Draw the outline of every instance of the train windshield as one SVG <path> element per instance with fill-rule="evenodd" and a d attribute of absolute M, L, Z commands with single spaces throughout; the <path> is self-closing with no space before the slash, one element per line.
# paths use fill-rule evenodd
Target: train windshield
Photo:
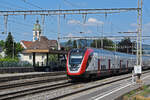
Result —
<path fill-rule="evenodd" d="M 85 50 L 81 49 L 83 50 L 79 49 L 74 49 L 76 50 L 72 50 L 70 53 L 69 63 L 72 64 L 80 64 L 82 61 L 84 54 L 86 50 L 84 49 Z"/>

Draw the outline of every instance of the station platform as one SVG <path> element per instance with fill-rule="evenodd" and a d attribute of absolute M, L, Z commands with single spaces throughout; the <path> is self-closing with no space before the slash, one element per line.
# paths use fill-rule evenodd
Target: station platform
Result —
<path fill-rule="evenodd" d="M 26 79 L 38 77 L 51 76 L 59 75 L 63 75 L 66 73 L 64 71 L 61 71 L 57 72 L 34 72 L 20 73 L 16 73 L 4 74 L 0 74 L 0 82 L 13 81 L 13 80 Z"/>
<path fill-rule="evenodd" d="M 150 74 L 149 72 L 145 74 L 142 74 L 142 78 L 141 76 L 142 83 L 137 83 L 132 81 L 132 78 L 130 78 L 119 81 L 112 83 L 99 87 L 96 88 L 91 90 L 87 91 L 77 94 L 71 96 L 67 98 L 59 99 L 62 100 L 70 100 L 68 99 L 75 100 L 123 100 L 123 95 L 133 90 L 137 89 L 142 86 L 149 85 L 150 85 Z"/>

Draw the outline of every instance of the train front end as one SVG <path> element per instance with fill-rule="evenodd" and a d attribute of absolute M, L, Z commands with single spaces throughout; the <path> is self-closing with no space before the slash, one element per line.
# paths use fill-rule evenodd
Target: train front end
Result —
<path fill-rule="evenodd" d="M 93 50 L 91 49 L 86 48 L 84 49 L 75 49 L 71 50 L 68 54 L 66 68 L 67 66 L 67 73 L 68 77 L 72 79 L 77 78 L 75 79 L 80 78 L 85 78 L 86 76 L 86 68 L 88 67 L 87 64 L 88 58 L 90 54 Z"/>

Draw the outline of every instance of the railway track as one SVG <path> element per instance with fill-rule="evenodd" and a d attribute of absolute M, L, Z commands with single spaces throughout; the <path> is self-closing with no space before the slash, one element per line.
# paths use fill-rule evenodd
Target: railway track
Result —
<path fill-rule="evenodd" d="M 26 95 L 24 94 L 28 95 L 28 93 L 26 92 L 32 91 L 35 93 L 38 93 L 38 91 L 33 91 L 34 90 L 44 91 L 44 88 L 46 91 L 46 87 L 47 89 L 51 89 L 47 87 L 49 87 L 54 86 L 54 85 L 59 86 L 63 84 L 63 83 L 59 81 L 62 81 L 67 80 L 66 74 L 65 76 L 64 73 L 44 73 L 40 74 L 30 74 L 18 76 L 19 75 L 9 76 L 4 76 L 3 78 L 5 79 L 2 79 L 2 76 L 1 79 L 2 80 L 6 80 L 4 82 L 0 82 L 0 100 L 8 100 L 10 98 L 17 97 L 17 93 L 18 94 L 21 96 Z M 56 84 L 51 84 L 51 85 L 47 83 L 54 83 L 52 82 L 56 82 Z M 40 86 L 41 84 L 45 84 L 45 86 Z M 9 80 L 10 78 L 10 82 Z M 37 87 L 34 87 L 35 86 Z"/>
<path fill-rule="evenodd" d="M 78 93 L 92 89 L 105 85 L 115 82 L 130 78 L 131 76 L 131 74 L 128 74 L 126 75 L 117 76 L 101 80 L 93 81 L 95 82 L 79 83 L 71 83 L 66 81 L 64 82 L 50 84 L 41 86 L 34 87 L 30 88 L 32 87 L 26 88 L 25 86 L 25 89 L 14 91 L 4 93 L 0 92 L 0 100 L 10 100 L 19 98 L 23 97 L 24 99 L 24 97 L 29 95 L 30 97 L 31 96 L 30 99 L 31 98 L 33 97 L 30 95 L 36 94 L 35 95 L 35 96 L 37 95 L 41 95 L 41 93 L 45 93 L 42 95 L 48 94 L 49 96 L 45 98 L 48 98 L 50 100 L 58 99 L 72 95 Z M 71 91 L 67 91 L 69 92 L 65 91 L 69 89 L 74 89 Z M 147 73 L 150 71 L 147 71 L 143 73 Z M 56 93 L 58 95 L 53 95 Z M 64 91 L 64 93 L 61 92 Z M 45 97 L 41 98 L 44 99 L 44 98 Z"/>
<path fill-rule="evenodd" d="M 53 98 L 48 99 L 51 100 L 60 100 L 65 97 L 73 95 L 77 93 L 79 93 L 89 90 L 93 89 L 106 85 L 120 81 L 131 78 L 132 76 L 132 74 L 127 74 L 129 75 L 122 75 L 122 77 L 118 77 L 118 76 L 115 77 L 111 80 L 110 81 L 108 77 L 108 80 L 105 81 L 105 80 L 98 84 L 93 84 L 90 86 L 85 87 L 87 86 L 84 87 L 86 88 L 82 88 L 78 90 L 70 92 L 71 93 L 67 93 Z M 150 71 L 145 71 L 141 74 L 146 74 L 150 72 Z M 99 80 L 98 82 L 100 82 Z"/>
<path fill-rule="evenodd" d="M 86 91 L 99 87 L 109 84 L 119 81 L 130 78 L 132 76 L 128 75 L 130 76 L 126 76 L 112 80 L 103 81 L 99 84 L 95 84 L 90 86 L 88 86 L 84 88 L 82 88 L 78 90 L 73 91 L 69 93 L 64 94 L 53 98 L 48 99 L 51 100 L 57 100 L 68 96 L 73 95 L 77 93 L 82 93 L 80 92 Z M 97 83 L 98 83 L 98 82 L 97 81 Z"/>
<path fill-rule="evenodd" d="M 51 76 L 64 75 L 67 73 L 64 71 L 60 71 L 62 72 L 45 72 L 47 73 L 43 72 L 40 72 L 26 73 L 10 74 L 1 74 L 0 77 L 0 83 L 2 82 L 15 81 L 13 80 L 27 79 L 35 78 L 39 77 L 37 78 L 42 77 Z"/>
<path fill-rule="evenodd" d="M 64 82 L 60 83 L 51 85 L 42 86 L 38 87 L 34 87 L 29 89 L 25 89 L 13 92 L 6 93 L 2 94 L 0 94 L 0 100 L 10 100 L 15 98 L 24 96 L 33 94 L 42 92 L 47 91 L 54 90 L 60 88 L 58 89 L 65 87 L 73 85 L 72 83 Z"/>
<path fill-rule="evenodd" d="M 51 82 L 56 81 L 54 82 L 58 81 L 65 80 L 67 79 L 66 75 L 62 75 L 58 76 L 49 76 L 42 78 L 44 77 L 36 78 L 26 79 L 22 79 L 18 81 L 13 81 L 5 82 L 0 84 L 0 90 L 5 89 L 15 88 L 18 87 L 25 86 L 38 84 Z"/>

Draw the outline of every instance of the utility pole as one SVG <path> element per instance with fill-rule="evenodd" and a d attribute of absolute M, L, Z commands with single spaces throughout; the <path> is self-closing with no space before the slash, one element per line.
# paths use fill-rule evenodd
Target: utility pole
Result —
<path fill-rule="evenodd" d="M 143 4 L 142 0 L 138 0 L 138 8 L 137 12 L 138 10 L 138 15 L 137 20 L 138 26 L 137 41 L 137 63 L 136 67 L 138 67 L 136 69 L 140 71 L 136 73 L 138 77 L 137 80 L 137 82 L 141 82 L 141 75 L 142 71 L 141 73 L 142 67 L 141 69 L 142 65 L 142 2 Z"/>
<path fill-rule="evenodd" d="M 8 19 L 8 15 L 4 15 L 4 26 L 5 24 L 4 29 L 4 34 L 7 34 L 7 27 Z"/>
<path fill-rule="evenodd" d="M 13 41 L 13 60 L 14 58 L 14 39 Z"/>
<path fill-rule="evenodd" d="M 140 19 L 139 20 L 140 24 L 139 22 L 139 30 L 140 42 L 140 66 L 142 66 L 142 2 L 143 4 L 142 0 L 141 1 L 141 9 L 139 15 Z"/>
<path fill-rule="evenodd" d="M 58 40 L 58 50 L 60 50 L 60 14 L 58 15 L 58 36 L 57 36 L 57 40 Z M 59 8 L 60 9 L 60 8 Z M 60 12 L 59 12 L 60 13 Z"/>
<path fill-rule="evenodd" d="M 13 37 L 13 60 L 15 57 L 15 39 Z"/>
<path fill-rule="evenodd" d="M 44 27 L 45 19 L 45 15 L 41 15 L 42 23 L 42 35 L 44 35 Z"/>
<path fill-rule="evenodd" d="M 102 34 L 101 45 L 101 49 L 103 49 L 103 30 L 104 28 L 102 23 Z"/>

